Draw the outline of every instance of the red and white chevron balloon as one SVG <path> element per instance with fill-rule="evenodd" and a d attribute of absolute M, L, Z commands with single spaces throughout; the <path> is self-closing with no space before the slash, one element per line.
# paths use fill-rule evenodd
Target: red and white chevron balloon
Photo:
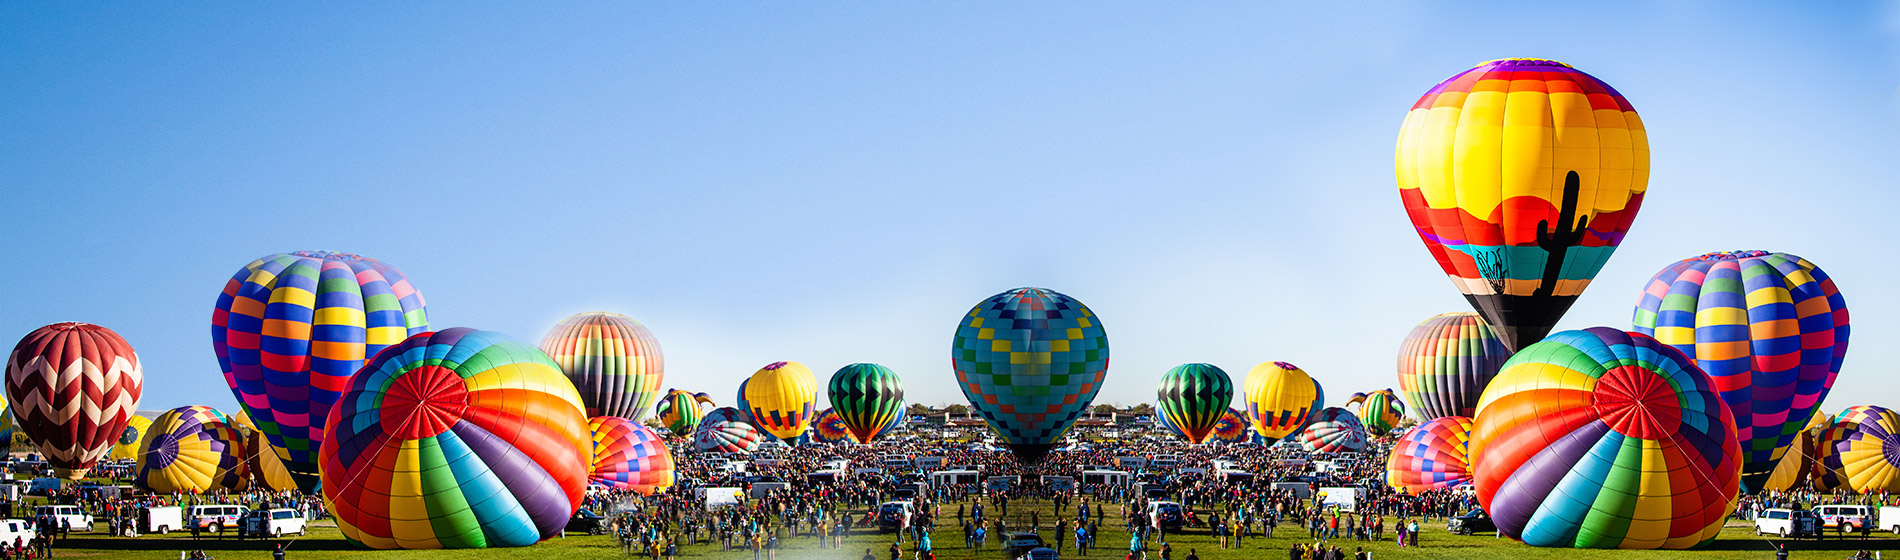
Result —
<path fill-rule="evenodd" d="M 86 323 L 70 322 L 44 326 L 26 335 L 15 347 L 7 362 L 6 391 L 19 425 L 60 477 L 77 480 L 109 452 L 135 413 L 142 394 L 142 372 L 139 359 L 129 343 L 111 329 Z"/>

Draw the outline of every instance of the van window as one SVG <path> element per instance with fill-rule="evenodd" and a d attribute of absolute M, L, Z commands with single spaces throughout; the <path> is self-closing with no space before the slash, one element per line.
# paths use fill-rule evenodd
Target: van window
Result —
<path fill-rule="evenodd" d="M 289 519 L 294 518 L 295 512 L 289 511 L 279 511 L 273 513 L 272 516 L 275 519 Z"/>
<path fill-rule="evenodd" d="M 1789 519 L 1789 512 L 1781 511 L 1769 511 L 1766 516 L 1770 519 Z"/>

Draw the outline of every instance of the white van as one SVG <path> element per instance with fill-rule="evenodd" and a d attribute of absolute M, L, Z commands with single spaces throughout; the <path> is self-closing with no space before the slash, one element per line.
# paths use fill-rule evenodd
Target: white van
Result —
<path fill-rule="evenodd" d="M 82 510 L 77 506 L 69 505 L 48 505 L 36 507 L 35 516 L 50 516 L 55 527 L 70 527 L 70 531 L 91 531 L 93 527 L 93 517 Z"/>
<path fill-rule="evenodd" d="M 186 511 L 185 518 L 186 526 L 195 528 L 213 533 L 220 533 L 227 528 L 235 529 L 248 508 L 244 506 L 232 505 L 204 505 L 202 506 L 192 506 Z"/>
<path fill-rule="evenodd" d="M 183 521 L 182 508 L 175 506 L 165 506 L 163 507 L 144 507 L 139 509 L 137 521 L 137 529 L 142 533 L 168 534 L 171 530 L 181 530 L 185 527 Z"/>
<path fill-rule="evenodd" d="M 1836 529 L 1841 532 L 1856 532 L 1863 527 L 1871 527 L 1873 520 L 1871 507 L 1859 505 L 1823 505 L 1814 507 L 1813 511 L 1823 519 L 1823 527 Z"/>
<path fill-rule="evenodd" d="M 36 532 L 32 523 L 26 520 L 15 519 L 0 520 L 0 543 L 5 543 L 9 546 L 16 542 L 32 542 L 36 536 Z"/>
<path fill-rule="evenodd" d="M 1811 511 L 1797 511 L 1786 509 L 1766 509 L 1755 520 L 1755 529 L 1758 535 L 1774 535 L 1782 538 L 1811 536 L 1819 538 L 1821 531 L 1821 519 Z"/>
<path fill-rule="evenodd" d="M 287 508 L 251 511 L 246 514 L 240 527 L 240 536 L 281 538 L 285 534 L 305 535 L 306 526 L 305 520 L 300 510 Z"/>

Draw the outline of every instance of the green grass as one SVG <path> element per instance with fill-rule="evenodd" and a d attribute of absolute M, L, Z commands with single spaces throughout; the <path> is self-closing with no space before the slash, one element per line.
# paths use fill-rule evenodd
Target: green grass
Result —
<path fill-rule="evenodd" d="M 1705 560 L 1773 558 L 1771 541 L 1756 536 L 1739 522 L 1731 522 L 1717 541 L 1705 549 L 1688 551 L 1640 551 L 1541 549 L 1484 534 L 1464 538 L 1446 533 L 1442 519 L 1423 525 L 1420 548 L 1399 548 L 1389 542 L 1335 541 L 1348 552 L 1361 545 L 1373 552 L 1375 559 L 1406 558 L 1452 558 L 1488 560 L 1692 559 Z M 309 536 L 287 539 L 291 559 L 373 558 L 383 560 L 486 558 L 528 558 L 543 560 L 622 557 L 615 539 L 605 536 L 571 536 L 517 549 L 364 552 L 346 543 L 329 521 L 316 524 Z M 202 549 L 219 558 L 267 558 L 273 541 L 205 537 L 195 541 L 187 534 L 149 535 L 134 539 L 108 537 L 91 533 L 76 534 L 55 551 L 55 558 L 138 559 L 177 558 L 179 550 Z M 1304 532 L 1282 528 L 1273 539 L 1247 538 L 1244 550 L 1222 550 L 1204 530 L 1169 537 L 1180 560 L 1193 547 L 1203 560 L 1276 560 L 1286 558 L 1289 544 L 1310 541 Z M 820 549 L 808 538 L 783 539 L 779 560 L 857 560 L 868 547 L 881 560 L 887 559 L 892 536 L 866 531 L 846 537 L 844 549 Z M 1870 540 L 1828 538 L 1820 542 L 1802 541 L 1790 544 L 1793 558 L 1841 559 L 1860 549 L 1900 551 L 1900 539 L 1890 534 L 1877 534 Z M 990 546 L 979 554 L 961 549 L 961 532 L 950 518 L 932 535 L 939 560 L 1005 560 L 991 538 Z M 1104 523 L 1100 549 L 1084 557 L 1095 560 L 1121 560 L 1129 534 Z M 751 551 L 722 552 L 716 544 L 681 547 L 681 559 L 751 559 Z M 1016 504 L 1011 506 L 1011 525 L 1027 524 L 1027 510 Z M 1052 512 L 1046 502 L 1040 506 L 1045 535 L 1051 535 Z M 1071 543 L 1062 558 L 1075 558 Z"/>

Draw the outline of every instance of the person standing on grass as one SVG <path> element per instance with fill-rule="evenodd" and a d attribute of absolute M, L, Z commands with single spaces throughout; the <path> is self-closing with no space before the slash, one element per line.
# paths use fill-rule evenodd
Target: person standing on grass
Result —
<path fill-rule="evenodd" d="M 1418 521 L 1415 520 L 1408 523 L 1407 531 L 1409 540 L 1409 546 L 1415 547 L 1418 546 L 1419 536 L 1419 526 Z"/>
<path fill-rule="evenodd" d="M 1062 550 L 1067 530 L 1067 520 L 1059 517 L 1053 529 L 1053 534 L 1056 546 L 1053 548 L 1058 551 Z"/>
<path fill-rule="evenodd" d="M 1078 555 L 1086 555 L 1089 536 L 1087 527 L 1078 520 L 1075 530 L 1075 546 Z"/>

